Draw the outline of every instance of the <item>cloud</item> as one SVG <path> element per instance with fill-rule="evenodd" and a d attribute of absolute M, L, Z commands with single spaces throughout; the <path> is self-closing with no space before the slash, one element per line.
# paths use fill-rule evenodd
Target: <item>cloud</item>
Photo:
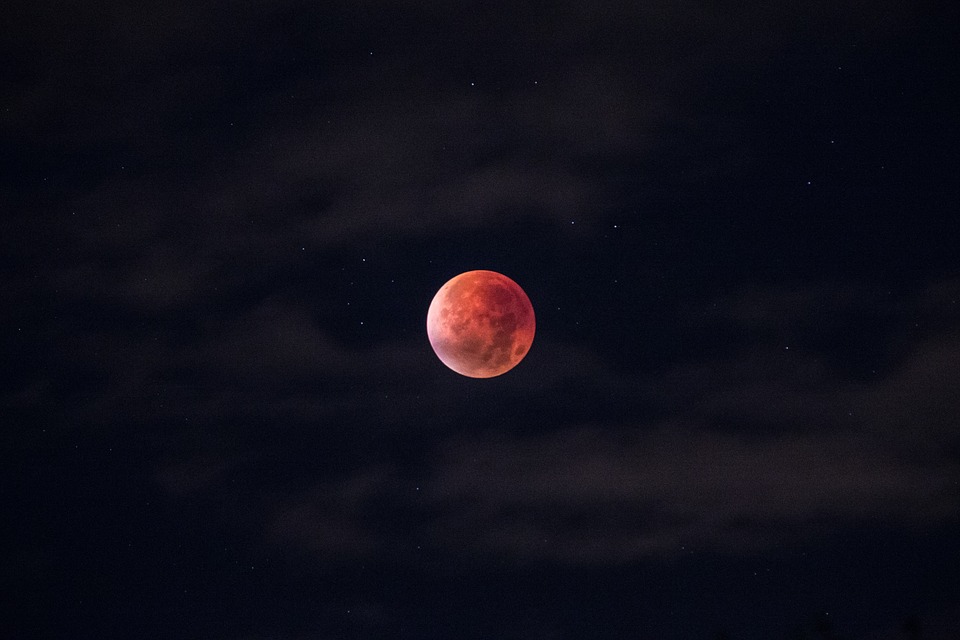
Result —
<path fill-rule="evenodd" d="M 396 532 L 385 533 L 390 524 L 377 518 L 373 506 L 391 501 L 416 521 L 407 537 L 434 551 L 455 556 L 500 556 L 516 561 L 619 564 L 650 558 L 670 558 L 691 552 L 747 554 L 808 543 L 827 530 L 880 522 L 891 528 L 934 526 L 951 518 L 960 505 L 956 489 L 960 465 L 947 459 L 922 464 L 884 448 L 872 434 L 847 432 L 755 438 L 712 432 L 697 425 L 671 424 L 650 429 L 599 427 L 568 428 L 537 436 L 516 437 L 495 433 L 449 440 L 434 454 L 428 477 L 417 488 L 397 474 L 383 476 L 363 494 L 344 492 L 338 483 L 292 499 L 297 506 L 282 508 L 274 515 L 271 530 L 323 556 L 340 553 L 343 545 L 371 554 L 396 545 Z M 345 482 L 351 486 L 370 476 L 365 472 Z"/>
<path fill-rule="evenodd" d="M 318 487 L 307 494 L 284 500 L 271 514 L 268 532 L 270 538 L 283 544 L 291 544 L 325 556 L 342 560 L 358 556 L 366 556 L 384 548 L 384 539 L 366 524 L 364 514 L 372 505 L 373 501 L 381 499 L 389 490 L 390 471 L 375 468 L 366 470 L 360 475 L 329 485 Z"/>
<path fill-rule="evenodd" d="M 325 541 L 337 521 L 359 528 L 383 546 L 415 544 L 442 554 L 575 564 L 618 564 L 695 552 L 750 554 L 811 543 L 832 532 L 864 526 L 918 530 L 934 528 L 951 520 L 960 506 L 960 467 L 954 454 L 960 444 L 953 418 L 960 410 L 952 373 L 960 362 L 960 343 L 955 329 L 941 323 L 908 345 L 895 345 L 900 355 L 876 375 L 863 379 L 826 360 L 816 345 L 826 300 L 838 300 L 862 318 L 880 310 L 872 295 L 858 294 L 856 287 L 802 292 L 783 290 L 749 294 L 768 298 L 769 313 L 739 314 L 737 304 L 727 304 L 725 314 L 767 337 L 736 345 L 721 357 L 678 363 L 658 375 L 617 373 L 598 359 L 579 358 L 591 364 L 589 380 L 604 389 L 604 403 L 624 403 L 629 409 L 599 406 L 592 420 L 555 412 L 553 428 L 525 429 L 522 419 L 482 422 L 432 438 L 433 446 L 415 466 L 377 470 L 377 481 L 362 483 L 366 490 L 341 501 L 339 485 L 371 476 L 367 467 L 289 500 L 309 515 L 287 543 L 305 546 L 312 521 Z M 388 533 L 389 523 L 377 514 L 385 503 L 408 517 L 401 542 Z M 948 285 L 938 283 L 916 296 L 917 308 L 941 308 Z M 329 542 L 309 547 L 322 558 L 330 553 Z M 560 376 L 542 379 L 551 385 L 565 386 L 572 380 Z M 598 402 L 583 385 L 579 397 L 585 403 Z M 791 336 L 794 350 L 783 349 L 783 336 Z M 891 347 L 885 342 L 877 342 L 878 352 Z"/>
<path fill-rule="evenodd" d="M 793 435 L 755 439 L 688 426 L 668 425 L 649 430 L 618 433 L 609 427 L 566 430 L 542 437 L 518 439 L 508 438 L 460 442 L 442 455 L 432 497 L 450 509 L 431 529 L 445 548 L 505 554 L 522 560 L 541 559 L 564 562 L 628 562 L 647 557 L 671 557 L 688 550 L 748 553 L 795 544 L 824 526 L 844 526 L 878 520 L 894 526 L 947 520 L 959 505 L 955 489 L 960 465 L 945 461 L 929 469 L 878 448 L 876 440 L 867 434 Z"/>

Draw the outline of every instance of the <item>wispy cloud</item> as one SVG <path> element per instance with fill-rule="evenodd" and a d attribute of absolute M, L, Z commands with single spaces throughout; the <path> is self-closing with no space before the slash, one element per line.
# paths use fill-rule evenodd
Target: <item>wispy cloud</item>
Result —
<path fill-rule="evenodd" d="M 283 509 L 270 518 L 287 543 L 305 545 L 322 556 L 334 551 L 325 535 L 308 545 L 310 525 L 328 533 L 337 521 L 366 532 L 358 540 L 380 539 L 383 545 L 398 544 L 374 505 L 390 504 L 411 518 L 401 541 L 452 555 L 499 555 L 520 561 L 541 560 L 564 563 L 624 563 L 646 558 L 668 558 L 692 551 L 746 554 L 810 543 L 826 532 L 867 525 L 895 528 L 932 528 L 952 519 L 960 508 L 960 467 L 953 453 L 959 444 L 955 421 L 960 408 L 951 373 L 960 361 L 960 344 L 955 329 L 931 331 L 905 347 L 897 361 L 869 379 L 850 377 L 848 369 L 821 360 L 821 353 L 801 346 L 820 331 L 817 324 L 794 337 L 794 350 L 783 348 L 780 339 L 754 341 L 721 357 L 677 366 L 659 375 L 625 378 L 601 367 L 592 373 L 603 377 L 608 402 L 635 406 L 636 418 L 621 418 L 615 409 L 600 410 L 593 421 L 558 421 L 553 428 L 532 433 L 513 420 L 443 435 L 415 467 L 358 468 L 356 475 L 288 497 L 303 516 L 293 528 Z M 799 326 L 822 312 L 823 296 L 782 292 L 779 298 L 791 301 L 789 318 L 777 312 L 749 325 L 774 335 L 786 325 Z M 364 487 L 345 502 L 338 497 L 343 482 Z M 876 309 L 868 299 L 846 301 L 864 315 Z M 933 287 L 935 299 L 943 301 L 943 284 Z"/>

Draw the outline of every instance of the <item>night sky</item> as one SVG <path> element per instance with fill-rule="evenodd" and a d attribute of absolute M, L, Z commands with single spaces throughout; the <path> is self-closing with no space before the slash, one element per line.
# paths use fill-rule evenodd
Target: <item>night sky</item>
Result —
<path fill-rule="evenodd" d="M 147 9 L 116 0 L 5 2 L 0 29 L 0 347 L 0 493 L 3 505 L 0 637 L 11 638 L 362 640 L 954 640 L 960 637 L 960 21 L 956 8 L 906 0 L 530 2 L 167 0 Z M 474 268 L 502 272 L 523 286 L 536 311 L 537 334 L 529 354 L 513 371 L 491 379 L 469 379 L 446 368 L 432 351 L 424 326 L 430 300 L 447 279 Z"/>

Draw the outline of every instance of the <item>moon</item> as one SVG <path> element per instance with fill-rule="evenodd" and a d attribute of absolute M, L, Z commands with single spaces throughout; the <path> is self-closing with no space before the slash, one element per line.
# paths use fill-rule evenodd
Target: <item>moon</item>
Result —
<path fill-rule="evenodd" d="M 512 369 L 526 356 L 533 342 L 535 331 L 535 317 L 531 302 L 521 287 L 507 276 L 489 270 L 476 270 L 462 273 L 447 281 L 434 296 L 427 314 L 427 334 L 434 352 L 447 367 L 464 376 L 475 378 L 489 378 L 501 375 Z"/>

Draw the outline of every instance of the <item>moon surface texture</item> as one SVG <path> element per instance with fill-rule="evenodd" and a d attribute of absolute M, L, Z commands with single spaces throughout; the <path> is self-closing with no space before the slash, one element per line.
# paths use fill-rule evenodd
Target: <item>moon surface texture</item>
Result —
<path fill-rule="evenodd" d="M 514 368 L 527 354 L 532 344 L 535 332 L 535 317 L 531 302 L 521 287 L 508 277 L 494 271 L 476 270 L 460 274 L 445 283 L 436 294 L 430 305 L 427 316 L 427 334 L 432 347 L 441 361 L 452 370 L 465 376 L 476 378 L 488 378 L 500 375 Z"/>

